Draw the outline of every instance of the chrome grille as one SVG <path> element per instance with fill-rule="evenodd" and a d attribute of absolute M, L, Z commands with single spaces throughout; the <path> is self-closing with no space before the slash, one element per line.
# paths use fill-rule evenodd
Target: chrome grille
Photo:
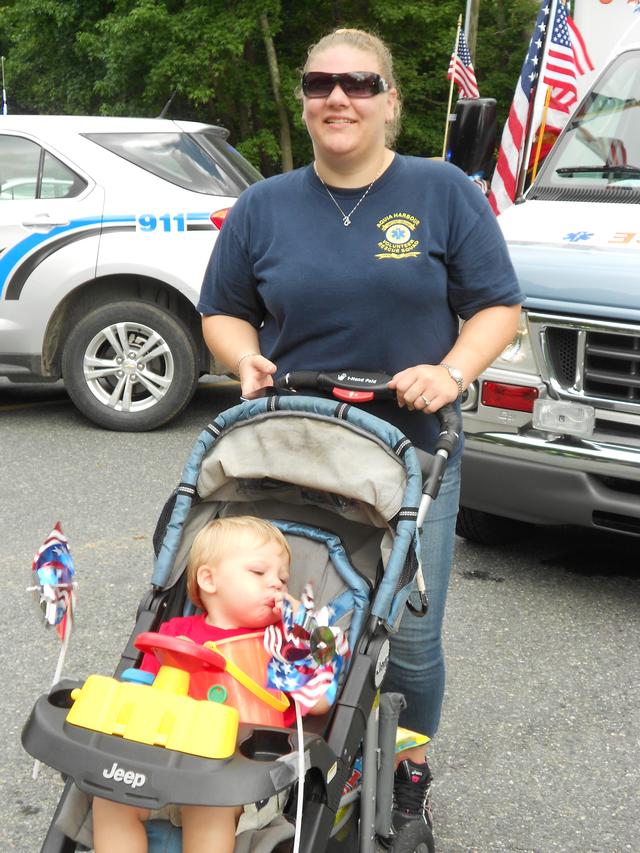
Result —
<path fill-rule="evenodd" d="M 567 399 L 580 399 L 602 408 L 638 414 L 640 405 L 640 326 L 622 322 L 543 314 L 531 310 L 528 315 L 531 332 L 531 340 L 545 371 L 543 377 L 559 397 Z"/>
<path fill-rule="evenodd" d="M 559 381 L 568 387 L 573 386 L 576 381 L 576 374 L 578 346 L 578 332 L 572 329 L 548 327 L 547 332 L 549 344 L 549 352 L 554 370 Z"/>
<path fill-rule="evenodd" d="M 585 353 L 584 390 L 586 394 L 610 399 L 633 402 L 640 402 L 640 335 L 626 335 L 588 332 Z"/>

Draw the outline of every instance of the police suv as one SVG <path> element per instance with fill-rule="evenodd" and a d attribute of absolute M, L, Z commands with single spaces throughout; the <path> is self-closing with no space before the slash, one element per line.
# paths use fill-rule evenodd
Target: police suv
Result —
<path fill-rule="evenodd" d="M 204 271 L 225 216 L 242 190 L 262 177 L 227 141 L 227 131 L 217 126 L 161 119 L 0 115 L 0 374 L 18 382 L 62 379 L 75 405 L 94 422 L 109 429 L 132 431 L 153 429 L 177 415 L 192 398 L 200 374 L 216 371 L 202 339 L 199 316 L 195 308 Z"/>

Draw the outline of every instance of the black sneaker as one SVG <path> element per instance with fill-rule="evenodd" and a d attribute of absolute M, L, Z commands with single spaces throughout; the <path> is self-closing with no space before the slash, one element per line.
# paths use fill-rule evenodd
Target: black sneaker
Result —
<path fill-rule="evenodd" d="M 405 758 L 398 766 L 395 773 L 394 786 L 394 792 L 393 825 L 396 830 L 409 821 L 416 820 L 423 820 L 431 829 L 433 824 L 431 806 L 431 786 L 433 777 L 428 762 L 419 764 Z"/>

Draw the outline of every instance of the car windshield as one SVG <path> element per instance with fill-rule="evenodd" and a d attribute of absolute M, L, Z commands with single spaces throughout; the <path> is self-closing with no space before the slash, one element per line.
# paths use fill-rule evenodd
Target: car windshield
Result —
<path fill-rule="evenodd" d="M 640 192 L 640 100 L 637 96 L 640 91 L 640 51 L 635 50 L 622 53 L 595 85 L 593 90 L 573 117 L 564 134 L 548 157 L 535 188 L 545 187 L 550 188 L 579 188 L 607 192 L 614 188 L 626 188 Z"/>
<path fill-rule="evenodd" d="M 247 179 L 241 179 L 235 170 L 228 170 L 223 157 L 213 157 L 211 151 L 196 143 L 189 134 L 180 132 L 115 133 L 86 134 L 87 138 L 121 157 L 161 178 L 188 190 L 204 194 L 228 196 L 237 196 L 248 184 Z"/>

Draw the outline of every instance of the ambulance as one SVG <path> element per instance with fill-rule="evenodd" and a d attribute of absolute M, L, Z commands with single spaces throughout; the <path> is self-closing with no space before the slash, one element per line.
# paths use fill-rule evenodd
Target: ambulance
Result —
<path fill-rule="evenodd" d="M 498 216 L 525 298 L 517 337 L 495 362 L 469 389 L 463 405 L 466 442 L 458 533 L 471 540 L 487 544 L 500 543 L 520 530 L 514 521 L 548 525 L 568 524 L 640 537 L 640 10 L 619 2 L 615 14 L 627 13 L 629 24 L 612 56 L 593 74 L 591 84 L 523 200 Z M 600 3 L 602 16 L 610 4 Z"/>

